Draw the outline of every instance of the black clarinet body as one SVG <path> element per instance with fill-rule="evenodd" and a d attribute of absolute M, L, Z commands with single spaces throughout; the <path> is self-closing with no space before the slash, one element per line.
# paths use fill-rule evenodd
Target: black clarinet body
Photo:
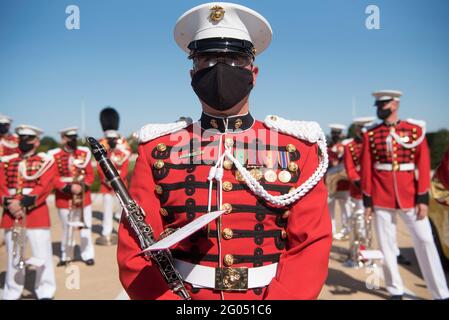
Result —
<path fill-rule="evenodd" d="M 133 200 L 115 167 L 108 157 L 105 148 L 95 139 L 89 136 L 88 140 L 93 154 L 99 166 L 103 172 L 107 180 L 116 194 L 126 214 L 126 218 L 139 240 L 141 249 L 145 249 L 156 242 L 151 226 L 146 223 L 145 218 L 145 214 L 142 208 Z M 167 249 L 153 252 L 145 251 L 145 255 L 156 263 L 169 288 L 180 297 L 185 300 L 191 300 L 190 296 L 184 285 L 182 277 L 176 269 L 174 265 L 171 252 Z"/>

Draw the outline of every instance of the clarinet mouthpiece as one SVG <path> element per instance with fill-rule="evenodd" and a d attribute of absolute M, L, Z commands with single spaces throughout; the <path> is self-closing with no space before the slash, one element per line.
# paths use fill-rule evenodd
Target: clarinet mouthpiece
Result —
<path fill-rule="evenodd" d="M 96 160 L 99 161 L 102 157 L 106 155 L 106 151 L 102 145 L 94 138 L 92 137 L 88 137 L 87 140 L 89 144 L 92 151 L 92 153 Z"/>

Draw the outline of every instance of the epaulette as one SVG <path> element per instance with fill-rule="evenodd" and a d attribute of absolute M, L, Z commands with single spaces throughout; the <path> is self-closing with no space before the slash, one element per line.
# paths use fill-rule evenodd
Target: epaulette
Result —
<path fill-rule="evenodd" d="M 139 132 L 135 133 L 134 135 L 137 139 L 139 144 L 145 143 L 152 140 L 165 135 L 176 132 L 183 129 L 192 124 L 192 118 L 183 118 L 178 121 L 173 123 L 159 124 L 148 124 L 142 127 Z"/>
<path fill-rule="evenodd" d="M 382 124 L 381 122 L 376 122 L 372 124 L 368 126 L 367 125 L 364 129 L 366 130 L 366 132 L 374 130 L 376 128 Z"/>
<path fill-rule="evenodd" d="M 90 154 L 91 152 L 90 148 L 83 146 L 78 146 L 77 149 L 78 149 L 86 153 L 86 154 Z"/>
<path fill-rule="evenodd" d="M 324 137 L 324 134 L 320 126 L 317 122 L 311 121 L 297 121 L 289 120 L 273 115 L 268 115 L 265 119 L 264 124 L 269 128 L 285 134 L 290 135 L 295 137 L 312 143 L 316 143 L 316 142 Z"/>
<path fill-rule="evenodd" d="M 58 147 L 59 148 L 55 148 L 47 151 L 48 154 L 52 156 L 53 156 L 62 150 L 62 149 Z"/>
<path fill-rule="evenodd" d="M 348 138 L 346 139 L 345 139 L 341 142 L 343 146 L 344 145 L 345 146 L 354 141 L 354 139 L 352 138 Z"/>
<path fill-rule="evenodd" d="M 426 122 L 422 120 L 418 120 L 409 118 L 409 119 L 404 120 L 414 125 L 416 125 L 422 128 L 425 128 L 426 126 Z"/>
<path fill-rule="evenodd" d="M 4 163 L 8 162 L 13 159 L 18 157 L 20 155 L 17 153 L 15 153 L 13 154 L 1 157 L 0 158 L 0 162 Z"/>
<path fill-rule="evenodd" d="M 50 161 L 50 159 L 53 159 L 53 154 L 43 152 L 39 152 L 38 154 L 37 152 L 37 156 L 39 156 L 42 160 L 46 161 Z"/>

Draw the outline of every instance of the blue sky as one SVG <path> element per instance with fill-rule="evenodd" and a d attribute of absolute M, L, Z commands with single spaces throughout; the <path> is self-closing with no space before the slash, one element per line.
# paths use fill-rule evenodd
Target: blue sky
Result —
<path fill-rule="evenodd" d="M 174 24 L 182 13 L 204 1 L 84 0 L 0 0 L 0 112 L 12 116 L 16 124 L 27 123 L 42 127 L 48 135 L 56 137 L 58 130 L 64 127 L 81 124 L 81 105 L 84 100 L 87 117 L 87 130 L 90 135 L 100 136 L 99 112 L 106 104 L 115 107 L 121 114 L 121 131 L 127 135 L 149 122 L 170 122 L 185 114 L 197 119 L 200 114 L 200 105 L 190 86 L 189 70 L 191 65 L 173 39 Z M 399 89 L 405 92 L 402 102 L 401 116 L 427 120 L 430 131 L 449 127 L 449 0 L 393 0 L 385 1 L 327 0 L 289 1 L 260 0 L 238 2 L 260 12 L 271 24 L 274 32 L 272 46 L 255 60 L 260 69 L 259 79 L 251 98 L 251 110 L 256 117 L 262 119 L 268 114 L 277 114 L 292 119 L 318 121 L 326 130 L 329 122 L 350 123 L 353 114 L 352 102 L 355 97 L 357 116 L 373 115 L 371 92 L 377 89 Z M 365 9 L 370 3 L 380 7 L 381 30 L 368 30 L 365 26 Z M 65 27 L 66 7 L 72 4 L 79 5 L 81 16 L 81 29 L 69 31 Z"/>

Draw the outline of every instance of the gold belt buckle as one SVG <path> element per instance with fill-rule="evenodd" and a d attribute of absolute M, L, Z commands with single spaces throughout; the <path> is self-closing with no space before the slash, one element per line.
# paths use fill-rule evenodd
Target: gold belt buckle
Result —
<path fill-rule="evenodd" d="M 400 167 L 398 163 L 394 163 L 396 164 L 393 164 L 393 171 L 397 171 L 401 168 Z"/>
<path fill-rule="evenodd" d="M 215 289 L 225 291 L 247 291 L 248 287 L 248 267 L 238 267 L 234 268 L 230 267 L 216 267 L 215 270 Z"/>

